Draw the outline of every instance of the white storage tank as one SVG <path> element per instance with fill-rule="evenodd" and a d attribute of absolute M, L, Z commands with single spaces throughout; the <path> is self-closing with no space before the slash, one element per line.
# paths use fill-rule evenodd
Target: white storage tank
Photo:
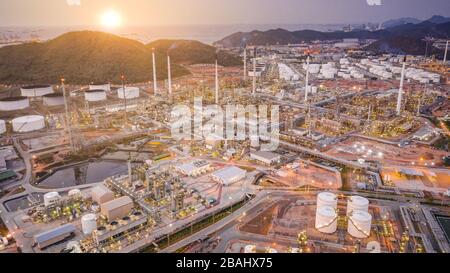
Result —
<path fill-rule="evenodd" d="M 58 192 L 49 192 L 44 195 L 44 203 L 45 207 L 51 206 L 60 201 L 61 197 Z"/>
<path fill-rule="evenodd" d="M 1 99 L 0 100 L 0 111 L 13 111 L 25 109 L 29 107 L 30 107 L 29 99 L 26 97 L 20 96 L 18 97 L 12 97 Z"/>
<path fill-rule="evenodd" d="M 46 106 L 59 106 L 64 105 L 64 97 L 62 93 L 51 93 L 53 94 L 48 94 L 43 96 L 43 104 Z"/>
<path fill-rule="evenodd" d="M 370 235 L 372 221 L 372 217 L 368 212 L 360 211 L 353 211 L 348 217 L 348 233 L 353 237 L 361 239 L 369 237 Z"/>
<path fill-rule="evenodd" d="M 330 234 L 336 232 L 337 228 L 337 215 L 336 211 L 333 207 L 327 206 L 324 206 L 317 208 L 316 215 L 315 227 L 319 232 Z"/>
<path fill-rule="evenodd" d="M 91 233 L 97 229 L 97 219 L 95 214 L 86 214 L 81 218 L 82 230 L 85 235 L 90 235 Z"/>
<path fill-rule="evenodd" d="M 322 192 L 317 195 L 317 208 L 323 207 L 326 206 L 332 207 L 333 209 L 337 209 L 337 197 L 334 193 L 328 192 Z"/>
<path fill-rule="evenodd" d="M 353 211 L 361 211 L 368 212 L 369 208 L 369 200 L 366 198 L 359 196 L 352 196 L 348 199 L 347 206 L 347 215 L 351 215 L 349 214 Z"/>
<path fill-rule="evenodd" d="M 95 102 L 104 101 L 107 99 L 106 92 L 105 90 L 99 89 L 93 89 L 95 90 L 91 90 L 85 91 L 85 97 L 86 101 L 91 102 Z"/>
<path fill-rule="evenodd" d="M 126 98 L 129 99 L 139 98 L 140 94 L 140 89 L 137 87 L 125 87 L 125 93 L 122 88 L 117 89 L 118 95 L 118 96 L 120 99 L 124 99 L 126 94 Z"/>
<path fill-rule="evenodd" d="M 75 198 L 81 197 L 81 191 L 78 189 L 73 189 L 68 192 L 68 197 Z"/>
<path fill-rule="evenodd" d="M 25 97 L 41 97 L 45 95 L 53 93 L 53 89 L 51 85 L 32 85 L 28 86 L 23 86 L 21 89 L 21 95 Z"/>
<path fill-rule="evenodd" d="M 248 254 L 252 253 L 256 253 L 256 246 L 254 245 L 246 245 L 244 249 L 244 253 Z"/>
<path fill-rule="evenodd" d="M 4 134 L 6 131 L 6 122 L 4 120 L 0 120 L 0 134 Z"/>
<path fill-rule="evenodd" d="M 40 130 L 45 128 L 45 120 L 43 116 L 35 115 L 31 115 L 29 116 L 25 116 L 17 118 L 12 120 L 12 123 L 13 131 L 19 133 L 23 133 L 35 131 Z"/>
<path fill-rule="evenodd" d="M 91 83 L 89 86 L 89 90 L 97 90 L 110 91 L 111 89 L 111 85 L 108 83 L 102 83 L 96 82 L 98 83 Z"/>

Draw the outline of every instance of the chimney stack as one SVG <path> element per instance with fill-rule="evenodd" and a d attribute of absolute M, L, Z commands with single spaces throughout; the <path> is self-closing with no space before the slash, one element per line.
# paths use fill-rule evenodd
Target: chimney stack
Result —
<path fill-rule="evenodd" d="M 158 93 L 157 92 L 157 80 L 156 63 L 155 50 L 153 47 L 152 51 L 152 55 L 153 69 L 153 78 L 154 94 Z"/>
<path fill-rule="evenodd" d="M 401 75 L 400 85 L 398 93 L 397 108 L 397 115 L 399 116 L 401 113 L 402 104 L 403 88 L 404 84 L 404 80 L 406 65 L 406 54 L 403 61 L 403 63 Z"/>

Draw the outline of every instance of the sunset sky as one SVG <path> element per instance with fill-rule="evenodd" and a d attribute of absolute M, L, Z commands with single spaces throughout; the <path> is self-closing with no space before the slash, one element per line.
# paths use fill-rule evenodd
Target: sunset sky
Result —
<path fill-rule="evenodd" d="M 120 20 L 123 25 L 137 26 L 152 25 L 221 24 L 298 24 L 379 22 L 394 18 L 407 17 L 415 17 L 421 19 L 425 19 L 435 14 L 450 16 L 450 0 L 81 0 L 81 5 L 67 5 L 71 1 L 75 2 L 78 0 L 0 0 L 0 26 L 61 26 L 96 25 L 102 23 L 102 16 L 108 11 L 113 10 L 120 16 Z M 381 1 L 382 5 L 369 6 L 367 1 Z"/>

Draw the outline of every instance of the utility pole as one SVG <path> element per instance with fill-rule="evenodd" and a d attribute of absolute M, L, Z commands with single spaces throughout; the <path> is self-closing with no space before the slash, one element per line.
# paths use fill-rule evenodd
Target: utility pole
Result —
<path fill-rule="evenodd" d="M 65 79 L 63 78 L 61 78 L 61 83 L 64 101 L 65 109 L 66 125 L 66 129 L 68 133 L 69 137 L 70 148 L 72 153 L 75 152 L 75 148 L 74 146 L 72 133 L 70 123 L 70 118 L 68 108 L 68 104 L 67 97 L 65 89 Z"/>

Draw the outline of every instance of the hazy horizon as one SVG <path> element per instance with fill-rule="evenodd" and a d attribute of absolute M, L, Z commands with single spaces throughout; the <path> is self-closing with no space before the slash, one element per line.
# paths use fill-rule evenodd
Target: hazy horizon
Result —
<path fill-rule="evenodd" d="M 411 17 L 423 20 L 435 15 L 450 16 L 450 6 L 447 0 L 324 0 L 229 0 L 225 1 L 213 0 L 172 0 L 168 1 L 156 0 L 149 1 L 143 0 L 60 0 L 1 0 L 0 5 L 0 26 L 7 27 L 90 27 L 100 25 L 101 16 L 108 10 L 113 10 L 120 16 L 121 25 L 131 27 L 163 26 L 250 25 L 287 25 L 306 24 L 319 25 L 371 23 L 380 23 L 388 20 L 406 17 Z M 381 5 L 376 5 L 377 1 L 381 1 Z M 367 2 L 376 4 L 370 6 Z"/>

